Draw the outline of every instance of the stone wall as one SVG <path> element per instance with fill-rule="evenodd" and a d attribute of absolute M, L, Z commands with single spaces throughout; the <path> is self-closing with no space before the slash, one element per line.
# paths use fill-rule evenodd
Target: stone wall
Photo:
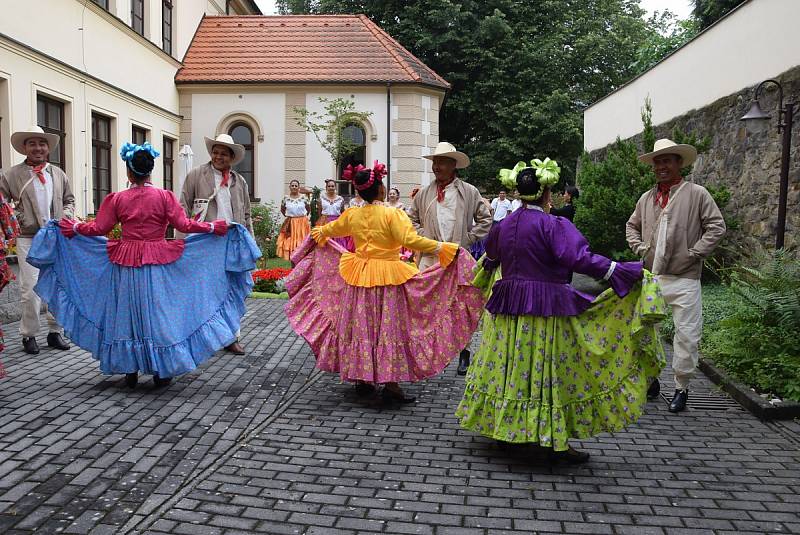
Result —
<path fill-rule="evenodd" d="M 749 87 L 719 100 L 701 109 L 694 110 L 655 127 L 656 138 L 670 137 L 674 127 L 701 137 L 708 136 L 711 141 L 709 150 L 698 157 L 689 179 L 701 185 L 726 186 L 733 196 L 724 211 L 739 222 L 739 229 L 731 234 L 732 243 L 746 253 L 774 248 L 777 222 L 781 149 L 781 135 L 777 129 L 778 92 L 771 86 L 763 91 L 760 101 L 763 110 L 772 115 L 770 121 L 751 121 L 747 124 L 739 119 L 749 110 L 756 87 Z M 796 251 L 800 250 L 800 150 L 800 110 L 796 108 L 790 160 L 785 246 Z M 774 77 L 783 85 L 785 102 L 800 97 L 800 66 Z M 591 157 L 596 160 L 604 156 L 608 147 L 591 152 Z M 641 147 L 641 133 L 630 139 Z M 653 108 L 658 108 L 658 102 L 653 101 Z M 692 77 L 687 76 L 687 84 Z"/>

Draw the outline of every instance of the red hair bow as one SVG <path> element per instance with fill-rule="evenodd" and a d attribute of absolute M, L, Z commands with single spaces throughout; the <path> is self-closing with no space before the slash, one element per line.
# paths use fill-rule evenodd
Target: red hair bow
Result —
<path fill-rule="evenodd" d="M 368 181 L 363 184 L 355 184 L 355 176 L 358 172 L 368 169 L 360 164 L 354 168 L 352 165 L 348 165 L 344 170 L 342 174 L 342 178 L 353 183 L 356 190 L 361 191 L 365 190 L 372 186 L 376 179 L 381 180 L 387 173 L 385 164 L 379 163 L 378 160 L 374 160 L 372 169 L 370 169 L 370 177 Z"/>
<path fill-rule="evenodd" d="M 360 164 L 354 168 L 352 164 L 348 164 L 343 171 L 342 175 L 342 179 L 350 181 L 354 183 L 355 175 L 359 172 L 367 168 Z"/>

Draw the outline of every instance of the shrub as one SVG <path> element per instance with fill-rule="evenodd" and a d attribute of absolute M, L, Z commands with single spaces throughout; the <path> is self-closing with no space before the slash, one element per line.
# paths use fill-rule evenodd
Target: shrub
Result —
<path fill-rule="evenodd" d="M 262 204 L 255 204 L 251 206 L 251 216 L 255 240 L 262 252 L 262 256 L 261 263 L 276 256 L 277 244 L 277 238 L 280 227 L 280 217 L 279 212 L 272 201 Z"/>
<path fill-rule="evenodd" d="M 633 142 L 618 140 L 609 148 L 606 157 L 601 161 L 594 163 L 586 153 L 582 156 L 578 179 L 581 195 L 577 200 L 575 222 L 580 231 L 585 235 L 593 251 L 620 260 L 636 259 L 627 244 L 625 236 L 625 226 L 641 194 L 651 187 L 655 181 L 654 174 L 651 167 L 638 161 L 639 150 Z"/>
<path fill-rule="evenodd" d="M 732 272 L 730 287 L 732 310 L 711 329 L 707 330 L 703 348 L 705 354 L 736 378 L 762 392 L 776 394 L 785 398 L 800 401 L 800 352 L 797 347 L 797 341 L 800 337 L 800 262 L 781 250 L 774 253 L 760 269 L 740 267 Z"/>

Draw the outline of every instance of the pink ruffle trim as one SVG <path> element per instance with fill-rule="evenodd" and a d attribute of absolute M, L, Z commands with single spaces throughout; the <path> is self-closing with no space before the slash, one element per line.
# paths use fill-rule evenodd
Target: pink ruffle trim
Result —
<path fill-rule="evenodd" d="M 139 267 L 143 265 L 161 265 L 173 263 L 182 256 L 185 245 L 184 240 L 161 240 L 157 241 L 129 240 L 108 240 L 107 249 L 110 262 L 119 265 L 130 267 Z"/>

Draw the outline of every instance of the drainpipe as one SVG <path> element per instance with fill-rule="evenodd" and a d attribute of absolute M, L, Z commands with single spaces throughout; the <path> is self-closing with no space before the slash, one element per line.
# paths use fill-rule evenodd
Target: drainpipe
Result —
<path fill-rule="evenodd" d="M 387 97 L 387 106 L 386 111 L 387 111 L 386 134 L 387 139 L 386 156 L 387 178 L 386 190 L 388 196 L 388 192 L 391 187 L 391 172 L 392 174 L 391 165 L 391 82 L 388 82 L 386 95 Z"/>

